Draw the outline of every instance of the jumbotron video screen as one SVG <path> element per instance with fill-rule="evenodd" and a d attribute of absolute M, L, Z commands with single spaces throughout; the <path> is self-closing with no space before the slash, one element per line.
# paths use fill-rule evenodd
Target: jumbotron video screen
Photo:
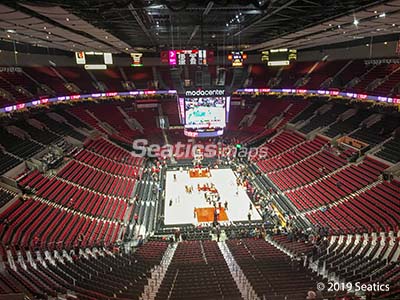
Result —
<path fill-rule="evenodd" d="M 222 96 L 210 96 L 208 97 L 185 97 L 185 119 L 186 121 L 185 128 L 197 129 L 206 128 L 224 128 L 226 124 L 226 97 Z"/>

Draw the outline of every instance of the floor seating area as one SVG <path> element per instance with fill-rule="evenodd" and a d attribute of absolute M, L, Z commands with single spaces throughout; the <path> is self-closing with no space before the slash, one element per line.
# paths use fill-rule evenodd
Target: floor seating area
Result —
<path fill-rule="evenodd" d="M 86 149 L 78 149 L 73 153 L 73 158 L 78 162 L 82 162 L 86 164 L 94 167 L 97 169 L 102 170 L 108 173 L 112 174 L 126 177 L 137 178 L 141 173 L 141 166 L 145 158 L 139 157 L 135 157 L 134 163 L 129 164 L 121 162 L 117 162 L 113 160 L 99 155 Z"/>
<path fill-rule="evenodd" d="M 316 282 L 325 282 L 322 278 L 312 273 L 298 262 L 290 259 L 291 258 L 264 240 L 260 239 L 242 239 L 240 240 L 230 240 L 226 242 L 230 251 L 252 286 L 258 296 L 262 299 L 263 296 L 267 297 L 272 300 L 282 300 L 286 299 L 297 300 L 304 300 L 310 288 L 316 287 Z"/>
<path fill-rule="evenodd" d="M 228 299 L 237 300 L 242 299 L 239 291 L 231 275 L 227 265 L 216 241 L 186 241 L 188 242 L 179 243 L 173 257 L 163 281 L 155 299 L 160 300 L 168 299 L 172 300 L 179 299 L 191 299 L 195 300 L 218 299 Z"/>

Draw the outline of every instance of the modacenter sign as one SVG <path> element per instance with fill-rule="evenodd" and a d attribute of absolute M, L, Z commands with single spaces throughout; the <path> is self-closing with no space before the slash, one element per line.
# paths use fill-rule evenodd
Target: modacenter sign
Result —
<path fill-rule="evenodd" d="M 225 94 L 225 90 L 221 89 L 211 89 L 207 90 L 189 90 L 185 92 L 185 96 L 191 97 L 202 96 L 224 96 Z"/>

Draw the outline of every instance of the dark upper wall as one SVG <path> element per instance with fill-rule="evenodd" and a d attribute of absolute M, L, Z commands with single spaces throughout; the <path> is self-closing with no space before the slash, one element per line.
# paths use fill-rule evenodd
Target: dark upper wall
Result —
<path fill-rule="evenodd" d="M 327 60 L 354 59 L 383 58 L 397 57 L 395 52 L 397 43 L 393 41 L 386 44 L 382 43 L 372 44 L 372 46 L 367 46 L 365 45 L 347 48 L 321 50 L 305 51 L 299 51 L 298 56 L 298 61 L 313 61 L 320 60 L 327 56 Z M 51 55 L 31 54 L 21 53 L 15 54 L 14 52 L 6 51 L 0 51 L 0 66 L 50 66 L 53 62 L 57 66 L 77 66 L 73 55 L 68 56 L 56 55 Z M 114 57 L 114 66 L 130 66 L 130 57 Z M 161 65 L 159 57 L 144 57 L 143 60 L 145 66 L 156 66 Z M 256 64 L 261 63 L 261 56 L 258 54 L 249 54 L 247 62 L 249 64 Z M 228 62 L 224 56 L 224 63 L 228 64 Z"/>

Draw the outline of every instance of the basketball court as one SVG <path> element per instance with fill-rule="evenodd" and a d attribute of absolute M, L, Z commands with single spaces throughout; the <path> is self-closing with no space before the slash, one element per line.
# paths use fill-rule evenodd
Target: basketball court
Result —
<path fill-rule="evenodd" d="M 166 178 L 166 192 L 164 214 L 164 225 L 196 224 L 212 222 L 214 218 L 214 208 L 212 204 L 206 200 L 205 191 L 199 191 L 197 186 L 214 186 L 220 197 L 220 201 L 223 207 L 220 211 L 219 220 L 222 224 L 233 221 L 247 221 L 251 201 L 248 196 L 244 187 L 240 186 L 238 187 L 236 183 L 236 177 L 234 173 L 231 169 L 210 169 L 210 177 L 198 177 L 190 176 L 189 171 L 167 171 Z M 262 219 L 253 205 L 251 212 L 251 220 L 260 220 Z M 193 191 L 187 194 L 186 187 L 193 186 Z M 228 203 L 228 210 L 223 209 L 226 200 Z M 196 215 L 194 212 L 196 208 Z"/>

